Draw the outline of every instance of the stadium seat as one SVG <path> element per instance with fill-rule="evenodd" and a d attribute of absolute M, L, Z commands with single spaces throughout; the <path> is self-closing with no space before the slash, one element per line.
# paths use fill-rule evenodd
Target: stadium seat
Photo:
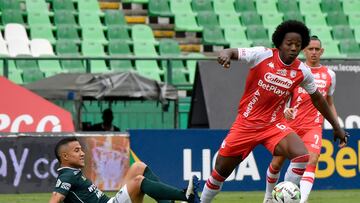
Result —
<path fill-rule="evenodd" d="M 30 27 L 35 26 L 43 26 L 52 27 L 52 25 L 49 18 L 48 14 L 41 12 L 28 12 L 27 18 L 28 22 L 28 24 Z"/>
<path fill-rule="evenodd" d="M 338 45 L 338 42 L 333 40 L 329 41 L 323 40 L 320 37 L 322 44 L 322 45 L 324 48 L 325 49 L 323 55 L 321 55 L 325 58 L 338 57 L 342 57 L 342 55 L 340 53 Z"/>
<path fill-rule="evenodd" d="M 169 17 L 173 16 L 173 14 L 170 9 L 169 1 L 167 0 L 149 0 L 148 7 L 149 16 L 154 16 Z"/>
<path fill-rule="evenodd" d="M 230 44 L 230 48 L 241 48 L 250 47 L 252 43 L 251 41 L 241 41 L 237 42 L 231 42 Z"/>
<path fill-rule="evenodd" d="M 132 56 L 129 46 L 126 42 L 115 40 L 110 40 L 108 45 L 109 53 L 110 56 Z M 110 63 L 110 69 L 113 71 L 127 71 L 134 70 L 133 66 L 130 60 L 111 60 Z"/>
<path fill-rule="evenodd" d="M 136 60 L 135 62 L 135 66 L 138 73 L 146 77 L 148 77 L 155 80 L 161 81 L 160 75 L 163 75 L 164 71 L 162 71 L 158 65 L 156 60 Z M 158 55 L 152 42 L 142 42 L 134 41 L 134 52 L 135 56 L 144 57 L 157 57 Z"/>
<path fill-rule="evenodd" d="M 20 2 L 17 0 L 0 0 L 0 9 L 3 13 L 4 10 L 18 10 L 22 9 L 20 7 Z"/>
<path fill-rule="evenodd" d="M 64 10 L 69 13 L 69 12 L 74 13 L 76 12 L 73 1 L 71 0 L 52 0 L 53 11 L 54 10 L 56 12 L 62 10 Z"/>
<path fill-rule="evenodd" d="M 248 26 L 246 32 L 248 40 L 254 41 L 255 40 L 262 40 L 260 39 L 267 40 L 268 38 L 268 36 L 266 30 L 263 26 L 258 26 L 254 25 L 256 26 Z"/>
<path fill-rule="evenodd" d="M 24 21 L 22 14 L 20 10 L 3 10 L 1 14 L 2 24 L 5 25 L 11 23 L 25 24 Z"/>
<path fill-rule="evenodd" d="M 152 29 L 147 25 L 136 24 L 131 27 L 132 38 L 134 42 L 149 42 L 154 44 L 158 44 L 159 43 L 155 40 Z"/>
<path fill-rule="evenodd" d="M 25 70 L 36 71 L 40 71 L 40 70 L 36 61 L 37 60 L 26 60 L 20 59 L 22 60 L 15 60 L 15 62 L 17 69 L 25 71 Z M 19 55 L 22 56 L 29 57 L 32 55 Z M 24 75 L 23 74 L 24 83 L 25 81 Z"/>
<path fill-rule="evenodd" d="M 97 27 L 102 29 L 103 27 L 103 26 L 100 19 L 99 15 L 96 13 L 95 12 L 83 11 L 84 12 L 79 12 L 79 25 L 82 27 L 87 27 L 85 26 L 93 27 Z"/>
<path fill-rule="evenodd" d="M 102 57 L 106 56 L 103 45 L 100 43 L 87 41 L 83 41 L 81 45 L 82 51 L 83 56 L 90 57 Z M 106 64 L 105 60 L 90 60 L 90 63 L 91 73 L 102 73 L 109 72 L 109 70 Z"/>
<path fill-rule="evenodd" d="M 79 35 L 79 34 L 75 25 L 61 25 L 57 26 L 57 39 L 60 40 L 71 40 L 75 42 L 75 43 L 79 43 L 81 41 Z"/>
<path fill-rule="evenodd" d="M 298 5 L 297 1 L 291 0 L 278 0 L 277 6 L 278 4 L 278 10 L 283 13 L 291 11 L 294 12 L 298 12 L 300 11 Z"/>
<path fill-rule="evenodd" d="M 10 66 L 9 71 L 8 79 L 9 79 L 17 84 L 21 84 L 25 83 L 23 81 L 22 75 L 23 71 L 21 70 L 19 70 L 14 67 L 12 69 Z M 14 63 L 14 61 L 10 61 L 12 62 L 13 65 Z M 15 66 L 14 64 L 13 66 Z"/>
<path fill-rule="evenodd" d="M 26 8 L 27 13 L 29 14 L 33 12 L 43 13 L 44 14 L 48 14 L 46 15 L 52 14 L 49 10 L 47 3 L 45 1 L 31 0 L 25 0 Z"/>
<path fill-rule="evenodd" d="M 345 54 L 350 57 L 359 57 L 360 55 L 360 48 L 358 43 L 354 40 L 343 40 L 341 41 L 340 42 L 340 49 L 341 53 Z"/>
<path fill-rule="evenodd" d="M 247 12 L 257 12 L 254 1 L 252 0 L 235 0 L 234 5 L 235 9 L 238 13 Z"/>
<path fill-rule="evenodd" d="M 243 12 L 240 17 L 241 19 L 242 24 L 247 26 L 256 25 L 263 25 L 261 18 L 262 17 L 258 14 L 254 12 Z"/>
<path fill-rule="evenodd" d="M 44 75 L 42 71 L 41 73 L 41 71 L 37 69 L 33 70 L 28 69 L 24 69 L 23 72 L 22 77 L 23 75 L 23 81 L 25 84 L 28 83 L 34 82 L 40 80 L 44 78 Z"/>
<path fill-rule="evenodd" d="M 218 1 L 213 1 L 214 10 L 216 14 L 236 14 L 237 12 L 235 11 L 234 4 L 234 0 L 216 0 Z"/>
<path fill-rule="evenodd" d="M 2 40 L 0 40 L 0 56 L 9 56 L 9 54 L 6 42 Z M 0 63 L 4 62 L 2 61 L 0 62 Z M 3 64 L 0 64 L 1 65 Z"/>
<path fill-rule="evenodd" d="M 263 46 L 269 48 L 273 47 L 272 43 L 267 39 L 260 39 L 252 41 L 251 45 L 252 47 L 259 46 Z"/>
<path fill-rule="evenodd" d="M 247 30 L 243 27 L 228 27 L 224 29 L 224 37 L 227 42 L 231 43 L 238 42 L 242 42 L 247 41 L 246 33 L 245 30 Z"/>
<path fill-rule="evenodd" d="M 131 42 L 132 44 L 132 39 L 131 39 L 127 28 L 125 27 L 113 26 L 109 26 L 107 32 L 107 36 L 108 40 L 116 40 L 123 41 L 130 44 Z"/>
<path fill-rule="evenodd" d="M 198 32 L 202 31 L 203 28 L 197 24 L 196 20 L 196 16 L 193 14 L 183 13 L 179 13 L 181 14 L 175 14 L 175 31 L 183 31 Z"/>
<path fill-rule="evenodd" d="M 71 56 L 71 57 L 75 56 L 79 56 L 78 48 L 74 42 L 75 41 L 67 40 L 57 40 L 56 45 L 56 49 L 57 55 L 62 56 Z M 67 70 L 69 72 L 86 72 L 86 70 L 81 60 L 61 60 L 60 62 L 63 69 Z"/>
<path fill-rule="evenodd" d="M 108 27 L 113 26 L 127 26 L 127 23 L 123 13 L 121 10 L 106 10 L 105 13 L 105 19 L 104 17 L 105 23 Z"/>
<path fill-rule="evenodd" d="M 81 0 L 77 2 L 78 8 L 79 13 L 83 13 L 83 12 L 87 13 L 91 13 L 102 16 L 104 15 L 102 11 L 100 9 L 99 2 L 96 0 Z"/>
<path fill-rule="evenodd" d="M 270 13 L 278 12 L 277 9 L 276 5 L 276 1 L 272 0 L 256 0 L 256 7 L 259 14 Z"/>
<path fill-rule="evenodd" d="M 192 0 L 191 2 L 192 8 L 194 12 L 210 12 L 214 11 L 212 5 L 212 0 Z"/>
<path fill-rule="evenodd" d="M 355 38 L 354 34 L 352 30 L 349 26 L 334 26 L 332 30 L 333 38 L 336 40 L 355 40 Z"/>
<path fill-rule="evenodd" d="M 25 43 L 29 43 L 29 39 L 25 28 L 22 24 L 10 23 L 5 25 L 5 39 L 6 41 L 13 40 L 17 40 L 17 39 L 27 42 Z"/>
<path fill-rule="evenodd" d="M 39 38 L 47 39 L 51 44 L 55 44 L 56 41 L 51 27 L 43 26 L 32 26 L 30 29 L 30 35 L 32 39 Z"/>
<path fill-rule="evenodd" d="M 349 22 L 350 27 L 355 28 L 360 26 L 360 13 L 353 13 L 349 15 L 348 14 Z"/>
<path fill-rule="evenodd" d="M 330 12 L 332 13 L 328 13 L 327 17 L 327 21 L 328 25 L 333 26 L 344 25 L 348 25 L 348 23 L 347 16 L 342 12 Z"/>
<path fill-rule="evenodd" d="M 322 13 L 320 6 L 320 0 L 301 0 L 300 2 L 299 0 L 299 5 L 301 14 L 305 15 L 312 14 L 318 14 Z"/>
<path fill-rule="evenodd" d="M 44 39 L 32 39 L 30 42 L 30 47 L 31 53 L 33 57 L 46 56 L 55 56 L 51 43 L 48 40 Z M 47 77 L 63 72 L 63 71 L 58 60 L 38 60 L 39 69 L 44 73 L 46 77 Z"/>
<path fill-rule="evenodd" d="M 197 19 L 198 25 L 204 27 L 219 27 L 219 22 L 217 16 L 214 12 L 200 12 L 199 14 L 198 12 Z"/>
<path fill-rule="evenodd" d="M 92 27 L 88 26 L 90 27 L 82 27 L 82 40 L 85 41 L 91 42 L 95 42 L 103 44 L 107 44 L 108 42 L 106 38 L 105 37 L 103 30 L 100 27 L 100 29 L 97 27 Z"/>
<path fill-rule="evenodd" d="M 195 75 L 197 60 L 192 60 L 190 59 L 186 61 L 186 66 L 189 71 L 189 80 L 191 84 L 193 84 L 195 80 Z M 191 53 L 187 55 L 187 57 L 200 58 L 205 58 L 205 56 L 203 54 L 199 53 Z"/>
<path fill-rule="evenodd" d="M 262 13 L 262 18 L 263 24 L 266 28 L 271 27 L 275 27 L 279 25 L 279 24 L 283 22 L 283 14 L 279 13 L 264 13 L 263 15 Z"/>
<path fill-rule="evenodd" d="M 10 39 L 12 40 L 7 40 L 8 49 L 9 53 L 10 56 L 14 57 L 20 55 L 31 55 L 30 49 L 29 46 L 28 41 L 21 40 L 17 39 Z"/>
<path fill-rule="evenodd" d="M 213 28 L 208 27 L 204 27 L 203 32 L 203 44 L 205 45 L 209 45 L 226 46 L 230 44 L 225 40 L 223 32 L 221 28 L 217 27 L 211 27 Z"/>
<path fill-rule="evenodd" d="M 191 5 L 191 1 L 187 0 L 170 0 L 170 9 L 172 13 L 176 15 L 179 14 L 184 14 L 182 13 L 189 14 L 194 14 Z"/>
<path fill-rule="evenodd" d="M 54 22 L 56 26 L 63 25 L 68 25 L 77 26 L 74 15 L 65 10 L 56 10 L 54 13 Z"/>
<path fill-rule="evenodd" d="M 315 27 L 310 27 L 311 35 L 315 35 L 318 36 L 321 41 L 332 41 L 333 39 L 331 34 L 331 30 L 330 28 L 326 26 L 322 27 L 318 26 L 313 26 Z"/>
<path fill-rule="evenodd" d="M 300 12 L 288 12 L 284 13 L 284 21 L 289 20 L 296 20 L 304 23 L 304 18 Z"/>
<path fill-rule="evenodd" d="M 143 4 L 147 4 L 149 0 L 122 0 L 123 3 L 128 3 Z"/>
<path fill-rule="evenodd" d="M 343 12 L 342 6 L 340 1 L 338 0 L 321 0 L 321 7 L 322 11 L 326 13 L 335 12 Z"/>
<path fill-rule="evenodd" d="M 360 1 L 358 0 L 344 0 L 346 1 L 342 1 L 342 2 L 344 13 L 348 15 L 357 14 L 359 13 L 360 3 Z"/>
<path fill-rule="evenodd" d="M 356 41 L 359 43 L 360 41 L 360 27 L 355 27 L 354 29 L 354 33 Z"/>
<path fill-rule="evenodd" d="M 311 23 L 311 26 L 320 26 L 322 27 L 327 26 L 326 17 L 323 13 L 310 13 L 305 15 L 305 23 L 310 25 Z"/>
<path fill-rule="evenodd" d="M 220 15 L 219 16 L 219 23 L 221 28 L 234 27 L 242 27 L 238 14 L 222 14 Z"/>

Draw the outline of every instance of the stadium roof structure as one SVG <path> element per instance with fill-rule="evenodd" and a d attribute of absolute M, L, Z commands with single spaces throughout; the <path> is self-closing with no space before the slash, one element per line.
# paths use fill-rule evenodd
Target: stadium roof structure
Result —
<path fill-rule="evenodd" d="M 161 102 L 168 100 L 178 100 L 177 90 L 174 86 L 144 77 L 134 72 L 118 72 L 116 73 L 99 74 L 83 73 L 65 73 L 46 78 L 26 85 L 25 87 L 30 90 L 47 99 L 78 100 L 89 100 L 96 99 L 113 100 L 136 99 L 157 100 Z"/>

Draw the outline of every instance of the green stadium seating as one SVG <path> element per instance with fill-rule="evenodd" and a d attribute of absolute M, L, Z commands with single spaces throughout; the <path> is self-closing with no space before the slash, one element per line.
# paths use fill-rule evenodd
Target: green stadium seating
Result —
<path fill-rule="evenodd" d="M 96 42 L 103 44 L 107 44 L 108 42 L 106 38 L 105 37 L 103 30 L 100 27 L 100 29 L 97 27 L 82 27 L 82 37 L 83 41 L 87 41 Z"/>
<path fill-rule="evenodd" d="M 200 12 L 199 14 L 198 12 L 197 19 L 198 25 L 204 27 L 219 27 L 219 22 L 217 16 L 214 12 Z"/>
<path fill-rule="evenodd" d="M 130 44 L 131 42 L 132 44 L 132 39 L 131 39 L 127 28 L 125 27 L 114 26 L 110 26 L 108 29 L 107 34 L 107 38 L 110 40 L 118 40 L 123 41 Z"/>
<path fill-rule="evenodd" d="M 99 15 L 95 12 L 87 12 L 83 11 L 85 12 L 79 12 L 79 25 L 82 27 L 88 26 L 93 27 L 103 28 L 103 26 L 100 19 Z"/>
<path fill-rule="evenodd" d="M 305 23 L 304 18 L 300 12 L 288 12 L 284 13 L 284 21 L 289 20 L 296 20 L 304 23 L 304 21 Z"/>
<path fill-rule="evenodd" d="M 360 26 L 356 27 L 354 27 L 354 32 L 356 41 L 359 42 L 360 42 Z"/>
<path fill-rule="evenodd" d="M 19 70 L 14 67 L 10 68 L 9 67 L 9 72 L 8 79 L 9 79 L 17 84 L 23 84 L 22 72 L 24 71 L 20 70 Z M 12 63 L 14 63 L 13 60 Z"/>
<path fill-rule="evenodd" d="M 39 26 L 52 27 L 52 25 L 49 18 L 48 14 L 41 12 L 28 12 L 27 18 L 29 26 L 31 27 L 34 26 Z"/>
<path fill-rule="evenodd" d="M 83 56 L 92 57 L 102 57 L 106 56 L 103 46 L 101 43 L 91 42 L 83 41 L 81 46 L 82 48 L 82 50 Z M 109 72 L 109 70 L 106 65 L 105 60 L 90 60 L 90 65 L 92 74 L 93 73 L 102 73 Z"/>
<path fill-rule="evenodd" d="M 360 1 L 356 0 L 344 0 L 346 1 L 342 1 L 342 2 L 344 13 L 350 15 L 354 14 L 358 14 L 359 12 L 360 5 Z"/>
<path fill-rule="evenodd" d="M 158 44 L 159 43 L 155 40 L 152 29 L 147 25 L 136 24 L 131 27 L 132 38 L 134 42 L 149 42 L 154 44 Z"/>
<path fill-rule="evenodd" d="M 235 11 L 234 4 L 234 0 L 216 0 L 218 1 L 213 1 L 213 4 L 215 13 L 220 14 L 236 14 L 237 12 Z"/>
<path fill-rule="evenodd" d="M 81 0 L 77 2 L 79 13 L 83 13 L 83 12 L 87 13 L 91 13 L 96 14 L 102 16 L 104 15 L 102 11 L 100 10 L 99 3 L 97 0 Z"/>
<path fill-rule="evenodd" d="M 220 15 L 219 16 L 219 23 L 221 28 L 234 27 L 240 27 L 242 26 L 239 18 L 238 14 L 222 14 Z"/>
<path fill-rule="evenodd" d="M 259 14 L 268 13 L 273 13 L 278 12 L 277 10 L 276 1 L 272 0 L 256 0 L 256 7 Z"/>
<path fill-rule="evenodd" d="M 175 15 L 184 13 L 187 14 L 193 14 L 193 11 L 191 5 L 191 1 L 189 0 L 170 0 L 170 8 L 171 12 Z"/>
<path fill-rule="evenodd" d="M 52 14 L 49 10 L 47 3 L 45 1 L 31 0 L 25 0 L 26 6 L 26 10 L 28 14 L 33 12 L 37 12 L 47 14 L 47 15 Z"/>
<path fill-rule="evenodd" d="M 202 31 L 203 28 L 197 24 L 196 20 L 196 16 L 193 14 L 183 13 L 179 13 L 181 14 L 175 14 L 175 31 L 183 31 L 198 32 Z"/>
<path fill-rule="evenodd" d="M 31 26 L 30 29 L 30 35 L 32 39 L 37 38 L 41 38 L 49 40 L 51 44 L 55 44 L 56 40 L 53 33 L 52 28 L 53 27 L 43 26 L 39 26 L 35 25 L 37 26 Z"/>
<path fill-rule="evenodd" d="M 195 75 L 197 60 L 191 60 L 191 59 L 186 61 L 186 66 L 189 71 L 189 81 L 192 85 L 194 83 L 195 79 Z M 187 57 L 200 58 L 205 58 L 205 56 L 203 54 L 199 53 L 191 53 L 187 55 Z"/>
<path fill-rule="evenodd" d="M 263 25 L 261 18 L 262 17 L 258 14 L 254 12 L 243 12 L 240 17 L 241 19 L 242 24 L 247 26 L 256 25 Z"/>
<path fill-rule="evenodd" d="M 129 46 L 126 42 L 115 40 L 110 40 L 108 50 L 109 48 L 109 55 L 112 56 L 131 56 L 132 54 L 130 50 Z M 110 69 L 113 71 L 127 71 L 134 70 L 133 66 L 130 60 L 111 60 L 110 63 Z"/>
<path fill-rule="evenodd" d="M 40 70 L 36 61 L 37 60 L 15 60 L 15 62 L 17 69 L 24 70 L 22 71 L 27 70 Z"/>
<path fill-rule="evenodd" d="M 273 47 L 271 42 L 267 39 L 261 39 L 257 40 L 254 40 L 251 45 L 253 47 L 258 46 L 262 46 L 270 48 Z"/>
<path fill-rule="evenodd" d="M 81 42 L 80 41 L 80 39 L 76 26 L 74 25 L 60 25 L 58 26 L 57 27 L 57 39 L 60 40 L 71 40 L 77 43 Z"/>
<path fill-rule="evenodd" d="M 247 41 L 247 39 L 245 29 L 244 27 L 228 27 L 224 29 L 224 37 L 226 41 L 230 43 L 239 42 Z"/>
<path fill-rule="evenodd" d="M 320 38 L 322 42 L 322 47 L 324 47 L 324 52 L 322 56 L 325 58 L 337 57 L 341 57 L 342 55 L 340 53 L 338 45 L 338 42 L 333 40 L 329 41 L 322 40 L 321 38 Z"/>
<path fill-rule="evenodd" d="M 360 26 L 360 13 L 353 13 L 349 15 L 348 14 L 349 22 L 350 27 L 355 28 Z"/>
<path fill-rule="evenodd" d="M 250 47 L 252 43 L 251 41 L 240 41 L 238 42 L 231 42 L 230 44 L 230 48 L 237 48 L 246 47 Z"/>
<path fill-rule="evenodd" d="M 192 0 L 191 4 L 192 6 L 193 11 L 196 12 L 209 12 L 213 11 L 212 2 L 212 0 Z"/>
<path fill-rule="evenodd" d="M 3 10 L 1 14 L 2 24 L 5 25 L 9 23 L 15 23 L 24 24 L 24 20 L 22 14 L 20 10 L 13 10 L 7 9 L 9 10 Z"/>
<path fill-rule="evenodd" d="M 256 26 L 248 26 L 246 32 L 248 40 L 254 41 L 255 40 L 267 40 L 268 38 L 268 36 L 266 30 L 263 26 L 259 26 L 255 25 Z"/>
<path fill-rule="evenodd" d="M 342 12 L 330 12 L 332 13 L 328 13 L 327 17 L 327 21 L 328 25 L 333 26 L 344 25 L 348 25 L 348 23 L 347 16 Z"/>
<path fill-rule="evenodd" d="M 323 27 L 317 26 L 313 27 L 310 27 L 311 35 L 315 35 L 318 36 L 321 41 L 332 41 L 333 39 L 331 34 L 331 30 L 330 28 L 326 26 Z"/>
<path fill-rule="evenodd" d="M 322 13 L 320 6 L 320 0 L 303 0 L 299 1 L 300 12 L 304 15 L 313 14 L 313 13 L 318 14 Z"/>
<path fill-rule="evenodd" d="M 327 26 L 326 17 L 323 13 L 310 13 L 305 15 L 305 20 L 306 24 L 308 24 L 312 26 L 323 26 L 321 27 Z"/>
<path fill-rule="evenodd" d="M 173 14 L 170 9 L 169 1 L 167 0 L 149 0 L 148 7 L 148 12 L 149 16 L 154 16 L 169 17 L 173 16 Z"/>
<path fill-rule="evenodd" d="M 279 13 L 264 13 L 262 16 L 262 20 L 264 25 L 266 28 L 271 27 L 275 27 L 281 23 L 282 23 L 283 19 L 283 14 Z"/>
<path fill-rule="evenodd" d="M 29 83 L 34 82 L 40 80 L 44 78 L 44 74 L 38 69 L 33 70 L 29 69 L 24 69 L 23 72 L 22 77 L 23 75 L 23 82 L 25 83 Z"/>
<path fill-rule="evenodd" d="M 234 5 L 235 9 L 238 13 L 247 12 L 257 12 L 255 4 L 253 0 L 235 0 Z"/>
<path fill-rule="evenodd" d="M 338 0 L 321 0 L 321 7 L 322 11 L 327 13 L 334 12 L 343 12 L 342 6 L 340 1 Z"/>
<path fill-rule="evenodd" d="M 156 60 L 136 60 L 135 62 L 135 66 L 138 73 L 146 77 L 148 77 L 155 80 L 161 81 L 160 75 L 163 75 L 164 72 L 162 71 L 158 65 Z M 157 57 L 158 55 L 152 42 L 142 42 L 134 41 L 134 52 L 135 56 L 144 57 Z"/>
<path fill-rule="evenodd" d="M 75 18 L 72 14 L 65 10 L 56 10 L 54 13 L 54 23 L 56 26 L 63 25 L 70 25 L 77 26 L 77 24 L 75 20 Z"/>
<path fill-rule="evenodd" d="M 108 27 L 108 28 L 112 26 L 127 26 L 127 23 L 123 13 L 121 10 L 107 10 L 105 11 L 105 15 L 104 17 L 105 23 Z"/>
<path fill-rule="evenodd" d="M 128 3 L 143 4 L 147 4 L 149 0 L 122 0 L 123 3 Z"/>
<path fill-rule="evenodd" d="M 0 9 L 3 13 L 4 10 L 18 10 L 22 9 L 20 7 L 20 2 L 17 0 L 0 0 Z"/>
<path fill-rule="evenodd" d="M 278 10 L 283 13 L 291 11 L 295 12 L 299 12 L 300 11 L 299 8 L 297 1 L 291 0 L 278 0 Z"/>
<path fill-rule="evenodd" d="M 230 44 L 225 40 L 225 38 L 221 28 L 217 27 L 204 27 L 203 32 L 203 44 L 206 45 L 212 45 L 225 46 Z"/>
<path fill-rule="evenodd" d="M 352 30 L 349 26 L 336 26 L 332 28 L 333 38 L 336 40 L 355 40 L 355 38 L 354 34 Z"/>
<path fill-rule="evenodd" d="M 75 13 L 76 10 L 75 9 L 74 4 L 72 0 L 52 0 L 53 11 L 54 10 L 56 12 L 62 10 L 66 10 L 69 14 L 69 12 L 74 13 Z"/>
<path fill-rule="evenodd" d="M 56 49 L 57 55 L 62 56 L 69 56 L 73 57 L 75 56 L 79 56 L 78 48 L 74 42 L 69 40 L 57 40 L 56 45 Z M 68 71 L 69 72 L 86 72 L 86 70 L 81 60 L 61 60 L 60 62 L 62 66 L 63 69 Z"/>
<path fill-rule="evenodd" d="M 183 98 L 179 98 L 179 128 L 182 129 L 187 129 L 188 123 L 188 116 L 190 109 L 191 101 L 191 97 L 187 97 Z"/>
<path fill-rule="evenodd" d="M 345 54 L 350 57 L 359 57 L 360 55 L 360 48 L 358 43 L 354 40 L 344 40 L 340 41 L 340 45 L 339 43 L 341 53 Z"/>

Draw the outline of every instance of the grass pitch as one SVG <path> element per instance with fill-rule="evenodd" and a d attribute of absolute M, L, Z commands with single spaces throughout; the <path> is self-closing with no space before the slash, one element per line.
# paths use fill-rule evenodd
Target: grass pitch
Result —
<path fill-rule="evenodd" d="M 342 202 L 351 203 L 360 203 L 360 190 L 322 190 L 320 191 L 313 191 L 310 196 L 309 203 L 338 203 Z M 212 202 L 217 203 L 262 203 L 263 199 L 263 192 L 220 192 L 216 197 L 216 199 Z M 51 194 L 43 193 L 33 193 L 31 194 L 0 194 L 0 203 L 47 203 Z M 144 203 L 154 203 L 157 202 L 148 197 L 146 197 Z M 107 193 L 109 196 L 113 196 L 116 193 Z"/>

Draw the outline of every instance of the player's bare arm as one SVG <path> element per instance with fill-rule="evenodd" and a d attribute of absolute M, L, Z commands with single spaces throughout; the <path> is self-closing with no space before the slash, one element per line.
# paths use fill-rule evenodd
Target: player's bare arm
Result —
<path fill-rule="evenodd" d="M 231 59 L 238 59 L 238 49 L 234 48 L 229 48 L 231 49 L 225 49 L 220 52 L 217 61 L 218 59 L 218 63 L 222 65 L 223 67 L 228 68 L 230 67 L 230 63 Z"/>
<path fill-rule="evenodd" d="M 53 192 L 51 197 L 49 201 L 49 203 L 62 203 L 64 201 L 65 197 L 65 196 L 57 192 Z"/>
<path fill-rule="evenodd" d="M 327 97 L 326 95 L 326 100 L 331 110 L 337 119 L 338 116 L 337 113 L 333 99 L 333 97 L 329 95 Z"/>
<path fill-rule="evenodd" d="M 313 94 L 310 95 L 313 104 L 320 113 L 329 121 L 333 128 L 334 132 L 334 142 L 338 139 L 340 139 L 339 147 L 343 147 L 346 146 L 347 142 L 347 137 L 345 132 L 340 126 L 338 122 L 337 118 L 331 110 L 328 104 L 322 95 L 317 89 Z"/>

